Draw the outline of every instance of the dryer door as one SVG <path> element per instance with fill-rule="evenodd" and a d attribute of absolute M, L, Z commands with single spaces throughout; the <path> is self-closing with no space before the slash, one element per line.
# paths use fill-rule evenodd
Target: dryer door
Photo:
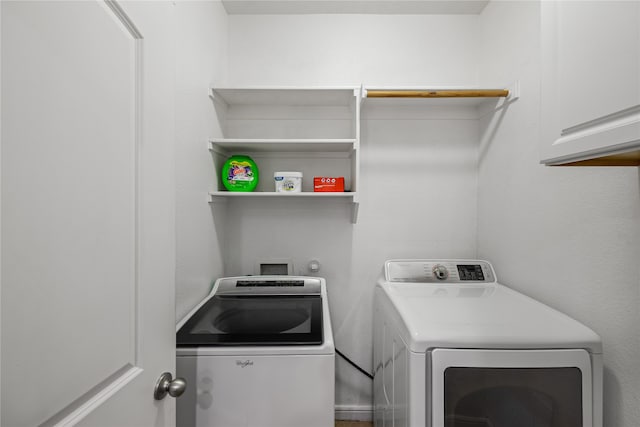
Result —
<path fill-rule="evenodd" d="M 552 427 L 593 427 L 591 359 L 588 352 L 583 350 L 485 350 L 435 349 L 430 354 L 431 368 L 431 419 L 433 427 L 506 427 L 519 426 Z"/>

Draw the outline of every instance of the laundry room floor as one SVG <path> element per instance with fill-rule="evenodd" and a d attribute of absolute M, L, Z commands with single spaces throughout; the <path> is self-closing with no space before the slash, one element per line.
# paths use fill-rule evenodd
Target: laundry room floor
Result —
<path fill-rule="evenodd" d="M 356 421 L 340 420 L 336 420 L 335 423 L 335 427 L 373 427 L 373 422 L 371 421 Z"/>

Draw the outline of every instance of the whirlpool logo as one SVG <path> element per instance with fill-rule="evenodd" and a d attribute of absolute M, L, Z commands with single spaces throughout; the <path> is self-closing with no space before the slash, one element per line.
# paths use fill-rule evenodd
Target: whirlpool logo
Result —
<path fill-rule="evenodd" d="M 236 365 L 242 367 L 240 368 L 244 368 L 248 366 L 253 366 L 254 362 L 251 360 L 236 360 Z"/>

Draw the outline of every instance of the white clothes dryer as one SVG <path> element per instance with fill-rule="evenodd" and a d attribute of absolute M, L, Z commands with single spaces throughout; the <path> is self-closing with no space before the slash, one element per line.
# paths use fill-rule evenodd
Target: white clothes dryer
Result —
<path fill-rule="evenodd" d="M 218 279 L 209 295 L 177 324 L 177 376 L 185 378 L 188 385 L 184 395 L 177 400 L 177 427 L 298 427 L 303 425 L 313 427 L 330 427 L 334 426 L 335 350 L 329 313 L 325 280 L 321 278 L 296 276 L 244 276 Z"/>
<path fill-rule="evenodd" d="M 498 283 L 492 266 L 485 260 L 390 260 L 385 263 L 383 276 L 376 285 L 374 300 L 374 420 L 377 427 L 602 427 L 602 344 L 597 334 L 575 320 L 537 301 Z"/>

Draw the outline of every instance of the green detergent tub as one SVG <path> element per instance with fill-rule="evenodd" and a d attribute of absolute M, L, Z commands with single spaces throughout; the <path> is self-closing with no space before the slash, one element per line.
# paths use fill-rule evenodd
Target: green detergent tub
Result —
<path fill-rule="evenodd" d="M 234 155 L 227 160 L 223 166 L 221 176 L 224 187 L 229 191 L 242 192 L 251 192 L 257 187 L 259 180 L 259 173 L 257 165 L 249 156 L 241 155 Z"/>

